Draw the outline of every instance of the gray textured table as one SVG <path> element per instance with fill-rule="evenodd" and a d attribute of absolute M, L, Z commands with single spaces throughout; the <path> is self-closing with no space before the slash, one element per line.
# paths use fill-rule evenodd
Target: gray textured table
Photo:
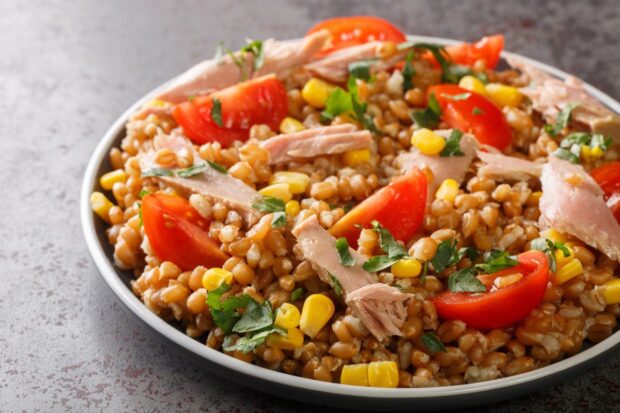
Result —
<path fill-rule="evenodd" d="M 617 40 L 620 36 L 620 8 L 615 0 L 588 2 L 538 1 L 501 2 L 491 1 L 395 1 L 376 3 L 345 1 L 211 1 L 207 2 L 125 1 L 20 2 L 7 0 L 0 3 L 0 180 L 3 194 L 0 209 L 0 403 L 0 411 L 275 411 L 314 411 L 314 407 L 263 395 L 210 375 L 156 342 L 124 312 L 99 277 L 86 251 L 79 226 L 78 193 L 84 167 L 101 134 L 126 107 L 153 87 L 213 53 L 215 43 L 220 39 L 232 46 L 240 45 L 244 37 L 263 38 L 273 35 L 283 38 L 299 36 L 316 20 L 339 14 L 380 14 L 412 33 L 474 40 L 484 34 L 505 32 L 508 49 L 533 57 L 578 75 L 620 99 L 620 83 L 617 78 L 620 56 Z M 546 391 L 487 408 L 492 411 L 577 410 L 617 411 L 620 400 L 620 355 L 582 376 Z"/>

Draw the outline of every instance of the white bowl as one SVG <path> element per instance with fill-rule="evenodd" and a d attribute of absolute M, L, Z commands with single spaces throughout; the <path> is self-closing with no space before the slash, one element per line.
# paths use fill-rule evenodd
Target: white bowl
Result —
<path fill-rule="evenodd" d="M 608 356 L 620 341 L 620 330 L 605 340 L 582 351 L 575 355 L 542 368 L 526 373 L 485 382 L 432 388 L 392 389 L 350 386 L 312 380 L 274 371 L 241 361 L 217 351 L 186 335 L 176 327 L 155 315 L 132 293 L 128 283 L 132 275 L 113 266 L 112 251 L 104 234 L 105 224 L 91 212 L 89 197 L 93 190 L 99 190 L 98 177 L 110 169 L 107 156 L 111 147 L 118 146 L 125 133 L 124 127 L 131 114 L 156 94 L 163 85 L 137 102 L 118 118 L 103 137 L 89 161 L 82 186 L 81 201 L 81 218 L 83 231 L 90 254 L 102 277 L 123 305 L 125 309 L 139 320 L 159 339 L 212 372 L 243 385 L 281 397 L 294 399 L 310 403 L 362 410 L 380 409 L 415 410 L 435 410 L 484 404 L 512 398 L 570 378 Z M 533 66 L 560 78 L 566 78 L 569 74 L 545 64 L 512 53 L 502 52 L 503 57 L 516 57 L 525 61 Z M 615 112 L 620 114 L 620 103 L 587 83 L 586 90 Z M 459 43 L 453 40 L 421 36 L 408 36 L 413 41 L 444 44 Z"/>

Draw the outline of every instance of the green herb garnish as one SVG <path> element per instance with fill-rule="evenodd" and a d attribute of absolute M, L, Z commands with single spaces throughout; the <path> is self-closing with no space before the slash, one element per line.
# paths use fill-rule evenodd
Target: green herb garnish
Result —
<path fill-rule="evenodd" d="M 579 104 L 573 102 L 565 105 L 561 111 L 557 116 L 555 123 L 552 125 L 545 125 L 545 130 L 550 136 L 556 137 L 567 125 L 570 119 L 571 113 Z"/>
<path fill-rule="evenodd" d="M 550 271 L 554 273 L 557 271 L 557 262 L 555 252 L 559 250 L 562 251 L 563 257 L 570 257 L 570 251 L 564 243 L 559 241 L 555 242 L 545 238 L 540 237 L 531 241 L 531 249 L 532 249 L 544 252 L 548 258 Z"/>
<path fill-rule="evenodd" d="M 287 220 L 286 213 L 282 211 L 278 211 L 274 213 L 271 224 L 273 228 L 277 228 L 282 227 L 287 225 Z"/>
<path fill-rule="evenodd" d="M 475 267 L 478 272 L 483 272 L 489 274 L 497 272 L 501 270 L 513 267 L 519 264 L 515 257 L 511 256 L 505 251 L 494 249 L 484 254 L 484 258 L 485 262 L 480 264 L 476 264 Z"/>
<path fill-rule="evenodd" d="M 411 118 L 419 127 L 424 128 L 434 129 L 438 125 L 442 111 L 440 106 L 434 94 L 435 93 L 431 93 L 428 101 L 427 108 L 423 110 L 414 111 L 409 114 Z"/>
<path fill-rule="evenodd" d="M 464 156 L 464 153 L 461 151 L 460 142 L 463 135 L 463 132 L 458 129 L 452 129 L 452 130 L 449 136 L 446 140 L 446 144 L 444 148 L 440 153 L 440 157 L 460 156 Z"/>
<path fill-rule="evenodd" d="M 402 88 L 404 93 L 413 88 L 413 76 L 415 75 L 415 71 L 413 67 L 412 63 L 414 52 L 412 49 L 407 55 L 405 59 L 405 63 L 402 74 L 403 76 L 403 81 Z"/>
<path fill-rule="evenodd" d="M 447 268 L 458 263 L 460 259 L 459 254 L 456 248 L 457 242 L 456 240 L 445 240 L 440 242 L 438 246 L 434 257 L 430 261 L 433 266 L 436 272 L 441 273 Z"/>
<path fill-rule="evenodd" d="M 407 257 L 407 251 L 394 239 L 393 235 L 378 222 L 373 220 L 372 225 L 373 229 L 379 234 L 380 248 L 388 255 L 375 256 L 366 261 L 363 266 L 364 269 L 370 272 L 376 272 L 389 267 L 400 259 Z"/>
<path fill-rule="evenodd" d="M 367 103 L 361 103 L 359 99 L 356 80 L 353 76 L 349 76 L 347 84 L 351 98 L 351 103 L 354 114 L 356 119 L 361 122 L 365 129 L 369 130 L 373 135 L 378 135 L 381 133 L 374 123 L 372 117 L 366 115 Z"/>
<path fill-rule="evenodd" d="M 253 66 L 254 70 L 258 70 L 263 66 L 264 62 L 264 55 L 263 42 L 259 40 L 248 40 L 248 43 L 241 48 L 241 52 L 246 53 L 250 53 L 254 55 Z"/>
<path fill-rule="evenodd" d="M 432 332 L 428 332 L 422 335 L 421 340 L 422 344 L 432 353 L 442 352 L 446 352 L 445 346 L 436 334 Z"/>
<path fill-rule="evenodd" d="M 598 148 L 604 152 L 612 145 L 612 139 L 601 134 L 590 134 L 582 132 L 576 132 L 570 134 L 560 142 L 560 148 L 553 152 L 552 155 L 576 164 L 580 162 L 580 156 L 584 145 L 591 149 Z"/>
<path fill-rule="evenodd" d="M 285 205 L 284 201 L 278 198 L 273 197 L 269 196 L 262 196 L 252 205 L 252 209 L 253 208 L 259 211 L 267 213 L 280 212 L 285 212 Z"/>
<path fill-rule="evenodd" d="M 202 162 L 195 164 L 187 168 L 181 169 L 177 171 L 177 175 L 183 178 L 187 178 L 198 174 L 203 173 L 207 170 L 208 166 L 206 163 Z"/>
<path fill-rule="evenodd" d="M 256 331 L 272 325 L 274 320 L 274 317 L 270 301 L 266 300 L 261 304 L 251 298 L 241 318 L 235 325 L 232 332 L 243 333 Z"/>
<path fill-rule="evenodd" d="M 173 171 L 169 169 L 156 167 L 144 172 L 141 174 L 141 178 L 154 177 L 158 177 L 165 176 L 170 177 L 174 175 Z"/>
<path fill-rule="evenodd" d="M 336 248 L 338 252 L 340 259 L 341 264 L 346 267 L 351 267 L 355 264 L 355 260 L 352 256 L 349 249 L 349 245 L 347 239 L 343 237 L 339 237 L 336 242 Z"/>
<path fill-rule="evenodd" d="M 301 286 L 293 291 L 292 292 L 290 298 L 291 302 L 294 302 L 298 300 L 304 293 L 305 292 L 303 288 Z"/>
<path fill-rule="evenodd" d="M 227 168 L 225 167 L 224 166 L 212 161 L 206 160 L 207 164 L 213 169 L 223 174 L 227 174 Z"/>
<path fill-rule="evenodd" d="M 139 194 L 139 198 L 143 199 L 146 195 L 150 194 L 150 192 L 146 190 L 141 190 Z"/>
<path fill-rule="evenodd" d="M 212 97 L 214 98 L 212 99 L 213 105 L 211 111 L 211 117 L 216 124 L 221 127 L 223 126 L 222 113 L 221 101 L 216 97 Z"/>
<path fill-rule="evenodd" d="M 264 343 L 267 337 L 271 334 L 279 334 L 284 336 L 288 333 L 283 329 L 274 325 L 257 332 L 239 338 L 233 343 L 234 339 L 233 336 L 229 336 L 225 337 L 222 346 L 224 351 L 230 352 L 233 351 L 239 351 L 243 353 L 249 353 Z"/>
<path fill-rule="evenodd" d="M 475 270 L 472 266 L 467 268 L 464 268 L 450 275 L 448 282 L 448 289 L 452 292 L 473 292 L 475 293 L 486 292 L 486 287 L 481 281 L 476 278 L 475 274 Z"/>
<path fill-rule="evenodd" d="M 374 63 L 379 59 L 369 59 L 353 62 L 348 65 L 348 70 L 351 75 L 358 79 L 360 79 L 368 82 L 371 78 L 370 66 Z"/>
<path fill-rule="evenodd" d="M 472 110 L 472 114 L 475 115 L 483 115 L 484 113 L 485 112 L 481 109 L 477 107 L 474 107 Z"/>
<path fill-rule="evenodd" d="M 337 116 L 344 113 L 349 113 L 353 110 L 351 101 L 351 97 L 349 93 L 345 91 L 341 88 L 338 87 L 331 92 L 330 93 L 326 101 L 325 110 L 321 113 L 321 117 L 323 121 L 327 121 L 332 120 Z"/>
<path fill-rule="evenodd" d="M 336 277 L 332 274 L 331 273 L 329 274 L 332 285 L 332 287 L 338 298 L 342 300 L 343 298 L 343 289 L 340 283 Z"/>

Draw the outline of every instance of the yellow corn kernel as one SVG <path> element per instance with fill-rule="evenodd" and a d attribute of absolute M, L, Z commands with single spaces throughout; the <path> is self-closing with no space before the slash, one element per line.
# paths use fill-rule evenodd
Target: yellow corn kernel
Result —
<path fill-rule="evenodd" d="M 327 83 L 319 79 L 312 78 L 305 84 L 301 92 L 302 97 L 307 103 L 316 108 L 322 108 L 325 106 L 327 99 L 329 95 L 335 88 L 334 86 Z"/>
<path fill-rule="evenodd" d="M 351 167 L 370 162 L 371 154 L 370 149 L 362 149 L 360 150 L 354 150 L 345 152 L 342 156 L 342 161 L 345 166 Z"/>
<path fill-rule="evenodd" d="M 295 172 L 281 171 L 273 174 L 270 180 L 270 184 L 274 184 L 285 183 L 289 185 L 290 192 L 293 194 L 299 194 L 304 193 L 310 184 L 310 178 L 306 173 Z"/>
<path fill-rule="evenodd" d="M 109 212 L 110 208 L 114 205 L 105 195 L 99 192 L 94 192 L 91 194 L 90 201 L 92 210 L 101 218 L 105 221 L 109 223 Z"/>
<path fill-rule="evenodd" d="M 459 86 L 470 91 L 485 95 L 486 91 L 484 83 L 476 77 L 469 75 L 462 77 L 459 82 Z"/>
<path fill-rule="evenodd" d="M 170 105 L 169 103 L 161 100 L 156 99 L 152 99 L 154 100 L 151 100 L 144 105 L 146 107 L 166 107 Z"/>
<path fill-rule="evenodd" d="M 523 100 L 523 95 L 517 88 L 497 83 L 490 83 L 485 86 L 486 94 L 491 100 L 499 106 L 504 107 L 506 106 L 511 107 L 517 107 Z"/>
<path fill-rule="evenodd" d="M 445 139 L 441 136 L 426 128 L 424 128 L 414 131 L 411 140 L 411 144 L 417 148 L 421 152 L 426 155 L 433 156 L 439 154 L 444 148 L 446 144 Z"/>
<path fill-rule="evenodd" d="M 603 288 L 602 293 L 606 300 L 607 304 L 613 304 L 620 303 L 620 279 L 616 279 L 608 281 L 604 284 L 602 288 Z"/>
<path fill-rule="evenodd" d="M 554 284 L 560 285 L 579 275 L 583 273 L 583 267 L 581 263 L 578 259 L 574 259 L 566 264 L 561 268 L 557 270 L 555 277 L 553 279 Z"/>
<path fill-rule="evenodd" d="M 381 361 L 379 362 L 371 362 L 368 366 L 368 382 L 371 387 L 378 387 L 395 388 L 398 386 L 399 376 L 397 364 L 393 361 Z"/>
<path fill-rule="evenodd" d="M 232 284 L 233 274 L 229 271 L 225 270 L 221 268 L 211 268 L 205 272 L 202 278 L 202 284 L 204 288 L 208 291 L 214 290 L 223 284 Z"/>
<path fill-rule="evenodd" d="M 368 386 L 368 364 L 365 363 L 361 364 L 344 365 L 342 369 L 340 382 L 343 384 L 358 386 Z"/>
<path fill-rule="evenodd" d="M 305 334 L 311 338 L 314 338 L 334 314 L 335 308 L 334 304 L 331 299 L 324 295 L 320 294 L 313 294 L 306 298 L 302 309 L 300 321 L 300 330 Z"/>
<path fill-rule="evenodd" d="M 542 236 L 554 242 L 567 242 L 567 237 L 562 233 L 556 230 L 556 229 L 551 228 L 542 232 L 541 235 Z"/>
<path fill-rule="evenodd" d="M 276 183 L 263 188 L 259 191 L 260 195 L 273 197 L 283 200 L 285 202 L 291 201 L 292 195 L 289 184 L 285 183 Z"/>
<path fill-rule="evenodd" d="M 303 345 L 304 339 L 302 332 L 297 328 L 291 328 L 287 330 L 287 334 L 286 336 L 275 333 L 269 335 L 266 340 L 266 344 L 271 347 L 277 348 L 283 350 L 295 350 Z"/>
<path fill-rule="evenodd" d="M 446 179 L 440 185 L 436 192 L 436 198 L 446 201 L 452 204 L 458 194 L 459 186 L 458 182 L 452 179 Z"/>
<path fill-rule="evenodd" d="M 584 161 L 589 162 L 593 162 L 597 160 L 602 157 L 604 153 L 603 153 L 602 149 L 598 146 L 591 148 L 587 145 L 582 145 L 581 148 L 581 157 Z"/>
<path fill-rule="evenodd" d="M 100 180 L 100 184 L 103 189 L 107 190 L 111 190 L 115 182 L 122 182 L 122 183 L 126 182 L 127 176 L 125 172 L 121 169 L 109 172 L 101 176 Z"/>
<path fill-rule="evenodd" d="M 299 325 L 300 317 L 300 313 L 298 309 L 295 305 L 288 303 L 283 303 L 277 310 L 275 319 L 274 324 L 284 329 L 289 329 L 297 327 Z"/>
<path fill-rule="evenodd" d="M 421 265 L 419 261 L 413 258 L 403 259 L 399 260 L 391 266 L 391 271 L 394 276 L 399 277 L 417 277 L 421 272 Z"/>
<path fill-rule="evenodd" d="M 296 217 L 299 213 L 301 209 L 299 202 L 294 200 L 290 200 L 292 201 L 288 201 L 285 205 L 285 210 L 286 214 L 292 217 Z"/>
<path fill-rule="evenodd" d="M 570 262 L 575 258 L 575 255 L 573 250 L 570 246 L 566 245 L 565 246 L 566 248 L 569 252 L 569 256 L 565 257 L 563 252 L 560 250 L 555 251 L 555 255 L 557 266 L 558 269 L 562 268 Z"/>
<path fill-rule="evenodd" d="M 279 126 L 280 133 L 286 134 L 298 132 L 307 128 L 299 121 L 291 117 L 285 117 L 281 122 Z"/>

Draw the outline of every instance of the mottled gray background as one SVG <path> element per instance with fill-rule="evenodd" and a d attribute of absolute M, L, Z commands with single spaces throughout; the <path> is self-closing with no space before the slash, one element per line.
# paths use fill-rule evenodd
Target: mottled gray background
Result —
<path fill-rule="evenodd" d="M 313 22 L 333 15 L 376 14 L 386 17 L 411 33 L 475 40 L 486 33 L 505 32 L 508 48 L 576 74 L 620 99 L 618 38 L 620 34 L 620 8 L 617 1 L 390 1 L 374 2 L 302 0 L 296 1 L 77 1 L 58 2 L 5 0 L 0 3 L 0 200 L 0 411 L 199 411 L 313 411 L 315 407 L 266 396 L 214 377 L 155 342 L 121 308 L 98 275 L 86 251 L 80 229 L 78 209 L 79 186 L 87 160 L 102 134 L 125 108 L 155 86 L 211 54 L 217 41 L 224 40 L 230 46 L 239 46 L 244 38 L 292 37 L 301 35 Z M 620 400 L 620 357 L 616 356 L 582 376 L 542 392 L 487 408 L 492 411 L 617 411 Z"/>

